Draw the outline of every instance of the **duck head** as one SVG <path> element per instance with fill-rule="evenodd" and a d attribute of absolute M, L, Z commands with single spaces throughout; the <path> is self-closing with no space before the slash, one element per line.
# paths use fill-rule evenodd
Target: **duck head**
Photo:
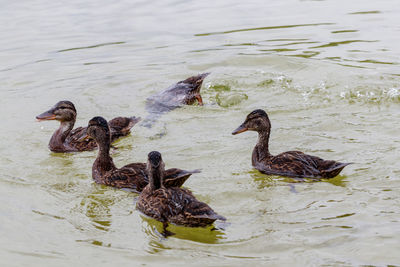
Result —
<path fill-rule="evenodd" d="M 255 110 L 248 114 L 244 122 L 235 130 L 231 133 L 234 135 L 247 131 L 257 131 L 258 133 L 265 132 L 270 132 L 271 126 L 270 121 L 267 114 L 264 110 L 258 109 Z"/>
<path fill-rule="evenodd" d="M 89 122 L 88 125 L 86 132 L 87 136 L 81 139 L 89 138 L 93 138 L 98 144 L 100 148 L 104 145 L 110 146 L 110 130 L 107 121 L 102 117 L 93 117 Z"/>
<path fill-rule="evenodd" d="M 195 100 L 197 100 L 199 105 L 203 105 L 203 101 L 200 92 L 201 87 L 204 80 L 210 73 L 203 73 L 196 76 L 194 76 L 190 77 L 185 80 L 180 82 L 180 83 L 184 83 L 192 85 L 189 88 L 188 97 L 186 100 L 187 104 L 193 104 Z"/>
<path fill-rule="evenodd" d="M 57 120 L 61 122 L 75 122 L 76 116 L 76 111 L 75 107 L 73 103 L 69 101 L 60 101 L 50 109 L 47 111 L 37 116 L 36 115 L 36 119 L 40 121 L 47 120 Z"/>
<path fill-rule="evenodd" d="M 152 189 L 155 190 L 161 187 L 163 182 L 165 165 L 162 159 L 161 153 L 157 151 L 153 151 L 148 154 L 147 169 L 148 174 L 149 178 L 149 184 Z"/>

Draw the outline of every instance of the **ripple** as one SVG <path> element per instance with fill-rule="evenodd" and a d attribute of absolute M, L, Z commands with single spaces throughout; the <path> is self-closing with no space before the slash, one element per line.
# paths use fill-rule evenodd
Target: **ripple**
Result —
<path fill-rule="evenodd" d="M 340 93 L 340 97 L 347 100 L 351 103 L 359 102 L 370 103 L 378 104 L 391 102 L 398 103 L 400 102 L 400 89 L 393 87 L 388 89 L 386 88 L 382 89 L 378 88 L 368 88 L 358 87 L 345 92 L 344 91 Z"/>
<path fill-rule="evenodd" d="M 332 31 L 330 32 L 334 34 L 343 33 L 347 33 L 358 32 L 358 30 L 340 30 L 336 31 Z"/>
<path fill-rule="evenodd" d="M 351 15 L 358 15 L 373 14 L 378 14 L 382 12 L 380 11 L 375 10 L 373 11 L 364 11 L 349 13 Z"/>
<path fill-rule="evenodd" d="M 347 41 L 334 42 L 330 42 L 326 44 L 318 46 L 312 47 L 309 48 L 319 48 L 332 47 L 341 45 L 346 44 L 356 43 L 359 42 L 368 43 L 375 42 L 379 42 L 379 40 L 345 40 Z"/>
<path fill-rule="evenodd" d="M 321 219 L 323 220 L 330 220 L 343 218 L 352 216 L 356 214 L 357 213 L 346 213 L 348 214 L 344 214 L 332 217 L 324 218 Z"/>
<path fill-rule="evenodd" d="M 391 62 L 387 62 L 381 61 L 371 59 L 367 59 L 365 60 L 361 60 L 356 62 L 364 63 L 379 64 L 397 65 L 400 63 Z"/>
<path fill-rule="evenodd" d="M 303 27 L 316 26 L 333 25 L 336 23 L 315 23 L 311 24 L 302 24 L 288 25 L 274 26 L 260 27 L 252 28 L 248 28 L 233 30 L 225 31 L 213 32 L 196 34 L 193 36 L 205 36 L 214 35 L 227 34 L 241 32 L 253 31 L 266 30 L 280 29 L 289 28 Z"/>
<path fill-rule="evenodd" d="M 113 45 L 125 44 L 127 42 L 120 41 L 122 42 L 112 42 L 104 43 L 88 46 L 79 47 L 64 49 L 56 51 L 58 52 L 58 53 L 71 51 L 84 49 L 88 49 L 100 47 L 106 46 Z"/>

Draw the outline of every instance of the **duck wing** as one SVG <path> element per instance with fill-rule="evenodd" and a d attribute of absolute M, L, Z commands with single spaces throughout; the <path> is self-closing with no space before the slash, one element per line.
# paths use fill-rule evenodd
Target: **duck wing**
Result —
<path fill-rule="evenodd" d="M 203 227 L 212 224 L 216 219 L 225 220 L 223 216 L 218 215 L 214 210 L 205 203 L 197 200 L 193 195 L 190 190 L 182 188 L 172 187 L 174 188 L 161 188 L 149 194 L 146 194 L 146 188 L 141 195 L 137 204 L 137 208 L 145 214 L 161 221 L 165 222 L 165 221 L 180 225 L 195 227 Z"/>
<path fill-rule="evenodd" d="M 173 214 L 170 220 L 173 223 L 190 226 L 199 226 L 203 227 L 211 224 L 217 220 L 226 220 L 223 216 L 219 215 L 207 204 L 196 199 L 193 195 L 188 189 L 178 188 L 170 188 L 170 203 L 178 207 L 182 207 L 179 213 Z"/>
<path fill-rule="evenodd" d="M 267 160 L 267 161 L 256 164 L 255 168 L 264 173 L 269 174 L 285 176 L 291 177 L 308 178 L 331 178 L 339 174 L 344 167 L 348 165 L 348 163 L 340 163 L 335 161 L 329 160 L 324 160 L 318 157 L 309 155 L 299 151 L 288 151 L 275 156 Z"/>
<path fill-rule="evenodd" d="M 85 139 L 81 139 L 86 136 L 86 131 L 87 127 L 79 127 L 72 130 L 66 139 L 65 142 L 68 146 L 72 148 L 76 151 L 87 151 L 96 149 L 97 147 L 96 141 L 93 139 L 88 139 L 90 138 Z"/>
<path fill-rule="evenodd" d="M 172 168 L 165 170 L 164 180 L 163 185 L 166 187 L 179 187 L 183 185 L 184 183 L 192 174 L 202 172 L 199 170 L 193 170 L 189 171 L 176 168 Z M 132 168 L 138 170 L 142 172 L 144 176 L 144 180 L 148 183 L 148 179 L 146 167 L 146 163 L 132 163 L 125 166 L 123 167 L 126 168 Z"/>
<path fill-rule="evenodd" d="M 138 163 L 134 163 L 123 167 L 119 169 L 113 170 L 107 173 L 100 178 L 102 179 L 97 179 L 96 182 L 102 184 L 118 188 L 122 188 L 129 189 L 135 192 L 141 192 L 148 183 L 148 179 L 146 173 L 146 169 L 145 164 Z"/>

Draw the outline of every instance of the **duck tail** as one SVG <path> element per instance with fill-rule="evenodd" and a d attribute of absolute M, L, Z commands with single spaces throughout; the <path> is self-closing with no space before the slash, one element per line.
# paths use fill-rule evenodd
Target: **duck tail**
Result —
<path fill-rule="evenodd" d="M 169 187 L 181 187 L 192 174 L 201 172 L 202 171 L 198 169 L 189 171 L 177 169 L 168 169 L 166 172 L 166 176 L 164 182 L 163 180 L 163 185 L 168 188 Z"/>
<path fill-rule="evenodd" d="M 109 121 L 108 123 L 113 137 L 125 136 L 129 134 L 132 127 L 136 124 L 142 119 L 139 117 L 131 116 L 133 117 L 117 117 Z"/>
<path fill-rule="evenodd" d="M 217 220 L 226 221 L 226 219 L 225 217 L 214 212 L 211 214 L 205 214 L 193 216 L 196 218 L 202 220 L 210 221 L 211 223 Z"/>
<path fill-rule="evenodd" d="M 338 175 L 343 169 L 345 167 L 348 165 L 353 164 L 354 163 L 341 163 L 339 162 L 335 164 L 335 165 L 328 169 L 321 171 L 322 177 L 325 178 L 332 178 Z"/>

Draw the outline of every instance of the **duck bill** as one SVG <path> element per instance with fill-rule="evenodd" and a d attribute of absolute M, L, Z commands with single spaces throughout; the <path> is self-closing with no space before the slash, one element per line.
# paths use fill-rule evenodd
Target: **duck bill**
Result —
<path fill-rule="evenodd" d="M 244 124 L 243 124 L 241 125 L 237 128 L 237 129 L 232 132 L 232 136 L 233 135 L 239 134 L 248 130 L 248 128 L 244 126 Z"/>
<path fill-rule="evenodd" d="M 37 116 L 36 115 L 36 119 L 39 121 L 50 120 L 56 120 L 56 116 L 53 112 L 55 111 L 52 109 L 49 110 Z"/>

